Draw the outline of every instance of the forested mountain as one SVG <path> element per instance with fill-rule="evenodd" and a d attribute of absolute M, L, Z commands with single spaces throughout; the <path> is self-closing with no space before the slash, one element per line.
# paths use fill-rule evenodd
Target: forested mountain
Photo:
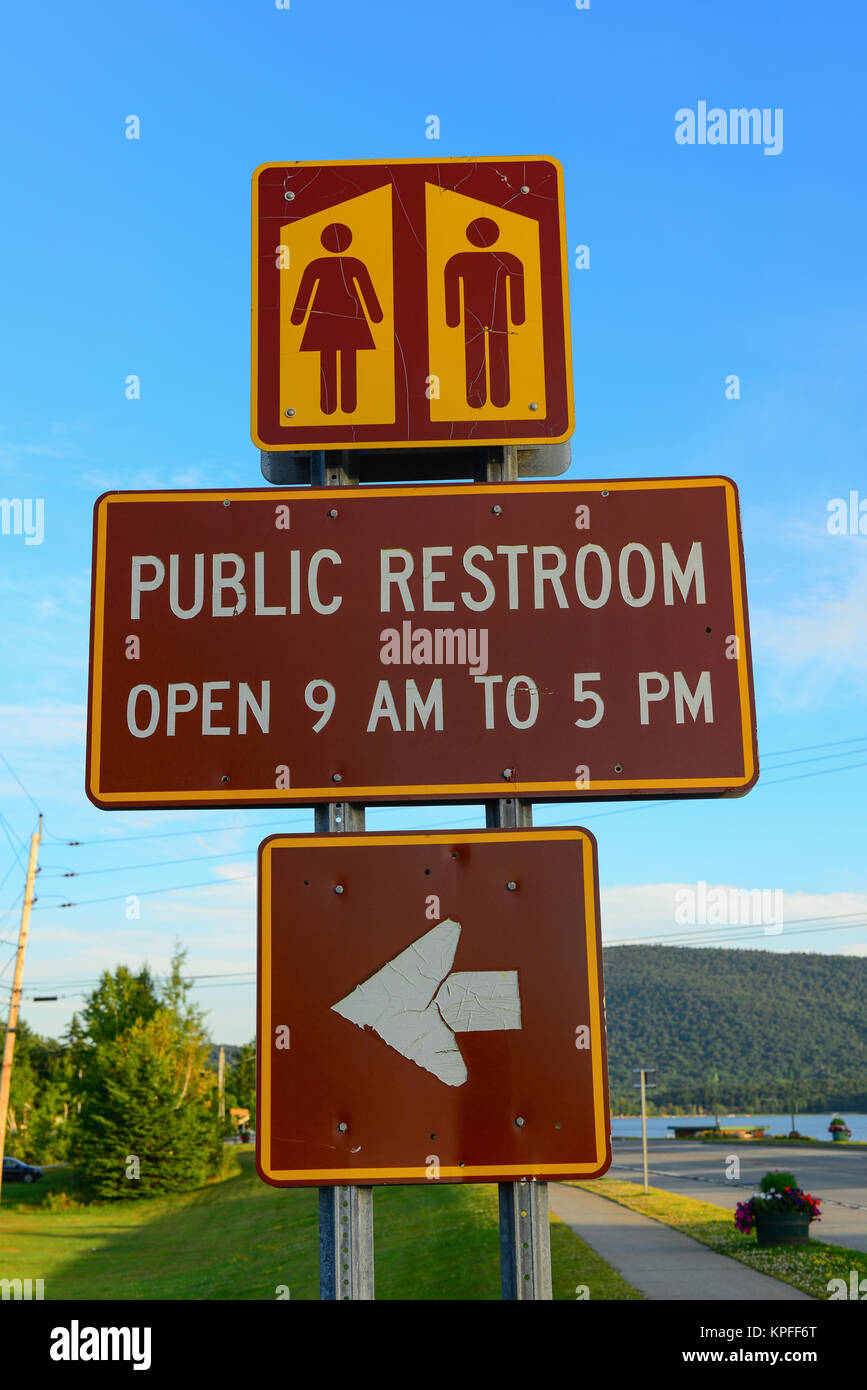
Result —
<path fill-rule="evenodd" d="M 867 959 L 861 957 L 730 949 L 626 946 L 605 949 L 604 962 L 612 1114 L 637 1112 L 639 1092 L 632 1087 L 632 1067 L 656 1066 L 656 1089 L 647 1093 L 654 1111 L 668 1113 L 692 1110 L 757 1113 L 763 1111 L 791 1112 L 793 1100 L 800 1112 L 842 1108 L 867 1112 Z"/>

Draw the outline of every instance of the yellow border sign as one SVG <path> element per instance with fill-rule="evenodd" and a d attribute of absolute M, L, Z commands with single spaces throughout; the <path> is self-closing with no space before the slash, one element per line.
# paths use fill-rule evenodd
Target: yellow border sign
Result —
<path fill-rule="evenodd" d="M 525 157 L 272 162 L 259 165 L 253 176 L 251 437 L 265 451 L 519 445 L 564 442 L 574 430 L 567 248 L 562 165 L 548 156 Z"/>
<path fill-rule="evenodd" d="M 495 1181 L 531 1177 L 586 1177 L 604 1172 L 609 1163 L 607 1068 L 595 841 L 588 831 L 569 827 L 493 831 L 273 836 L 260 845 L 259 903 L 257 1164 L 261 1178 L 276 1185 L 419 1182 L 429 1179 L 428 1158 L 416 1165 L 376 1165 L 275 1167 L 272 1159 L 274 1118 L 272 1099 L 278 1057 L 297 1069 L 301 1049 L 312 1067 L 326 1069 L 327 1058 L 315 1038 L 337 1032 L 339 1048 L 364 1054 L 357 1081 L 369 1099 L 349 1101 L 358 1118 L 376 1093 L 381 1066 L 387 1066 L 395 1087 L 405 1086 L 408 1105 L 420 1086 L 428 1086 L 439 1113 L 446 1117 L 454 1106 L 466 1106 L 462 1087 L 444 1086 L 389 1050 L 367 1028 L 355 1035 L 350 1024 L 331 1019 L 333 982 L 309 977 L 298 963 L 304 982 L 303 1016 L 290 1019 L 272 1011 L 272 981 L 286 982 L 291 941 L 291 903 L 274 900 L 274 856 L 286 850 L 303 857 L 304 891 L 318 891 L 316 855 L 339 856 L 346 866 L 344 903 L 352 916 L 354 940 L 363 942 L 364 960 L 375 961 L 385 948 L 378 937 L 385 931 L 394 940 L 394 911 L 383 915 L 355 881 L 344 850 L 384 851 L 382 882 L 401 873 L 389 857 L 410 846 L 459 851 L 465 846 L 512 847 L 501 860 L 522 881 L 509 905 L 519 912 L 522 883 L 529 893 L 535 846 L 571 841 L 579 848 L 583 898 L 577 905 L 566 884 L 537 869 L 536 890 L 550 895 L 542 942 L 535 927 L 532 941 L 514 922 L 511 931 L 489 914 L 482 947 L 469 911 L 464 925 L 474 960 L 483 948 L 507 954 L 521 981 L 523 971 L 534 967 L 544 978 L 544 991 L 537 987 L 531 998 L 546 998 L 545 1018 L 532 1017 L 522 1003 L 521 1031 L 510 1046 L 510 1076 L 491 1075 L 480 1060 L 483 1093 L 501 1089 L 506 1097 L 511 1081 L 520 1091 L 538 1066 L 551 1068 L 552 1056 L 544 1055 L 552 1018 L 563 1049 L 557 1073 L 564 1088 L 558 1102 L 566 1119 L 579 1094 L 592 1111 L 592 1125 L 571 1141 L 590 1154 L 580 1161 L 496 1162 L 496 1156 L 526 1149 L 516 1138 L 513 1124 L 475 1135 L 475 1145 L 491 1151 L 490 1163 L 442 1164 L 437 1177 L 449 1181 Z M 589 1024 L 590 1095 L 570 1073 L 569 1062 L 576 1059 L 576 1022 Z M 500 858 L 480 856 L 466 862 L 460 874 L 499 881 Z M 328 972 L 346 973 L 345 964 L 330 950 L 324 963 Z M 561 1150 L 552 1113 L 549 1138 L 541 1141 L 553 1154 Z M 275 1050 L 278 1025 L 289 1028 L 288 1050 Z M 469 1140 L 474 1121 L 459 1109 L 462 1140 Z M 572 993 L 572 981 L 586 977 L 587 995 L 583 1000 Z M 442 892 L 433 853 L 434 871 L 424 882 Z M 322 1088 L 318 1074 L 299 1078 L 299 1084 Z M 279 966 L 274 965 L 274 930 L 281 932 Z M 463 894 L 452 888 L 454 899 L 467 903 L 467 878 L 463 880 Z M 293 1129 L 293 1149 L 305 1142 Z M 343 1142 L 335 1121 L 334 1148 Z M 437 1127 L 429 1115 L 424 1131 Z M 305 1111 L 307 1130 L 316 1123 Z M 442 873 L 454 884 L 454 870 Z M 332 1106 L 346 1098 L 330 1096 Z M 348 1148 L 361 1140 L 350 1136 Z"/>

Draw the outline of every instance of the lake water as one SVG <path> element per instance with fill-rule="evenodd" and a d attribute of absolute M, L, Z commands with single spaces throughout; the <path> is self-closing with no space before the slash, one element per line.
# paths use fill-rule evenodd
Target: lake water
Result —
<path fill-rule="evenodd" d="M 756 1115 L 719 1116 L 720 1128 L 751 1127 L 766 1126 L 769 1135 L 787 1135 L 791 1129 L 791 1115 L 760 1114 Z M 647 1133 L 649 1138 L 673 1137 L 669 1124 L 698 1127 L 704 1124 L 711 1128 L 714 1123 L 713 1117 L 693 1116 L 647 1116 Z M 832 1137 L 828 1129 L 833 1114 L 829 1112 L 824 1114 L 798 1114 L 795 1118 L 797 1131 L 812 1138 L 830 1141 Z M 611 1118 L 611 1132 L 615 1137 L 641 1138 L 641 1120 L 639 1115 L 622 1118 Z M 853 1140 L 867 1141 L 867 1114 L 838 1112 L 848 1125 Z"/>

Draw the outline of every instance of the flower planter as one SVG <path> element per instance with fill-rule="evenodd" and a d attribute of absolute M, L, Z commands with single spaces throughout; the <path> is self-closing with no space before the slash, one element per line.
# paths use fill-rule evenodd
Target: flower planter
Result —
<path fill-rule="evenodd" d="M 834 1130 L 832 1133 L 832 1138 L 834 1142 L 842 1142 L 849 1139 L 851 1131 L 847 1130 Z"/>
<path fill-rule="evenodd" d="M 781 1244 L 788 1245 L 797 1245 L 806 1244 L 809 1239 L 810 1215 L 797 1212 L 756 1212 L 755 1225 L 758 1245 L 764 1246 Z"/>

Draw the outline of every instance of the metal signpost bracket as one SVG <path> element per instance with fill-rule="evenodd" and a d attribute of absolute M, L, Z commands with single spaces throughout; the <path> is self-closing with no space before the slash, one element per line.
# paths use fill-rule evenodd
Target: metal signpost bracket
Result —
<path fill-rule="evenodd" d="M 272 486 L 334 485 L 338 471 L 351 472 L 353 483 L 414 483 L 470 479 L 477 482 L 499 481 L 503 478 L 535 477 L 546 478 L 566 473 L 571 463 L 570 443 L 559 444 L 454 447 L 438 450 L 427 448 L 399 448 L 387 450 L 352 450 L 260 451 L 260 464 L 263 477 Z M 504 456 L 509 456 L 511 472 L 500 473 Z"/>

